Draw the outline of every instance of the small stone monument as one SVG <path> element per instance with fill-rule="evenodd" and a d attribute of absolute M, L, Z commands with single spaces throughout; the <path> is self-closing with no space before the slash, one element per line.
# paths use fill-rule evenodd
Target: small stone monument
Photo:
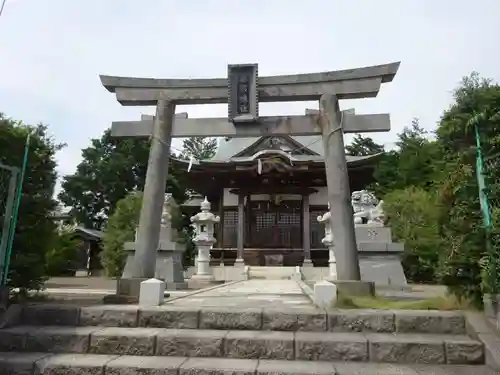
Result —
<path fill-rule="evenodd" d="M 191 279 L 201 283 L 205 283 L 209 284 L 214 282 L 215 280 L 210 267 L 210 251 L 213 245 L 216 241 L 214 237 L 214 224 L 219 223 L 220 219 L 219 217 L 210 212 L 211 206 L 209 202 L 205 196 L 205 200 L 200 204 L 201 212 L 191 217 L 190 219 L 195 230 L 195 235 L 193 241 L 197 249 L 197 266 L 196 273 Z"/>
<path fill-rule="evenodd" d="M 334 307 L 337 300 L 337 286 L 329 281 L 323 280 L 324 281 L 319 281 L 315 283 L 313 293 L 314 302 L 318 307 L 327 309 Z"/>
<path fill-rule="evenodd" d="M 328 202 L 328 211 L 323 215 L 317 217 L 317 221 L 323 224 L 325 228 L 325 237 L 321 241 L 329 250 L 329 273 L 328 280 L 337 280 L 337 270 L 335 253 L 334 248 L 334 241 L 331 229 L 331 220 L 330 205 Z"/>
<path fill-rule="evenodd" d="M 391 228 L 384 225 L 385 214 L 383 208 L 383 201 L 376 198 L 374 194 L 366 190 L 360 191 L 354 191 L 351 196 L 351 201 L 354 213 L 353 217 L 355 229 L 358 252 L 360 255 L 360 267 L 362 276 L 362 280 L 372 281 L 380 285 L 388 285 L 403 286 L 407 284 L 401 262 L 401 256 L 404 250 L 404 244 L 392 242 Z"/>
<path fill-rule="evenodd" d="M 149 279 L 140 283 L 139 306 L 158 306 L 162 304 L 165 298 L 164 296 L 165 290 L 165 284 L 162 280 L 154 279 Z"/>
<path fill-rule="evenodd" d="M 171 209 L 174 202 L 171 194 L 165 194 L 161 223 L 159 240 L 156 257 L 156 261 L 155 278 L 165 282 L 167 290 L 172 290 L 187 289 L 187 284 L 184 280 L 182 258 L 183 260 L 183 254 L 186 248 L 185 245 L 178 243 L 178 233 L 171 225 Z M 126 264 L 123 273 L 123 278 L 127 278 L 130 272 L 135 252 L 135 246 L 136 242 L 127 242 L 124 247 L 128 254 Z M 137 232 L 136 230 L 135 241 L 137 241 Z"/>

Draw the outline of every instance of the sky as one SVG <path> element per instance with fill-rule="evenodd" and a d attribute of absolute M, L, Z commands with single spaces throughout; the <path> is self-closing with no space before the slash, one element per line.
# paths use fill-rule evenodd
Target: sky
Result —
<path fill-rule="evenodd" d="M 402 61 L 394 82 L 383 85 L 377 98 L 342 101 L 342 108 L 356 108 L 356 113 L 391 113 L 392 132 L 372 135 L 375 140 L 391 148 L 398 133 L 417 116 L 425 129 L 434 130 L 442 113 L 451 103 L 453 90 L 464 76 L 474 71 L 500 82 L 500 0 L 377 0 L 189 0 L 7 0 L 0 21 L 0 111 L 12 118 L 29 123 L 45 123 L 56 140 L 68 144 L 57 156 L 59 175 L 73 174 L 81 158 L 81 150 L 89 145 L 92 138 L 99 138 L 113 120 L 137 120 L 142 113 L 154 114 L 154 107 L 123 107 L 101 85 L 98 74 L 161 78 L 210 78 L 227 76 L 227 64 L 258 63 L 260 76 L 339 70 Z M 260 115 L 304 114 L 305 108 L 318 108 L 317 103 L 301 102 L 297 103 L 265 103 L 260 106 Z M 190 117 L 227 117 L 227 105 L 177 106 L 177 112 L 188 112 Z M 178 149 L 181 143 L 177 139 L 172 145 Z"/>

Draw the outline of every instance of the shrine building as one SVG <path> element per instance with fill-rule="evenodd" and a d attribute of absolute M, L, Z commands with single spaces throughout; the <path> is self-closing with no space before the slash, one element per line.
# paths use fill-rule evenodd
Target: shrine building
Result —
<path fill-rule="evenodd" d="M 193 161 L 189 171 L 185 175 L 189 188 L 208 198 L 212 205 L 212 212 L 220 216 L 221 223 L 216 230 L 216 242 L 211 252 L 212 264 L 233 265 L 240 253 L 245 264 L 252 266 L 295 266 L 303 264 L 304 259 L 311 259 L 315 267 L 328 267 L 328 249 L 320 242 L 324 235 L 324 225 L 317 222 L 317 217 L 327 212 L 327 191 L 322 136 L 267 136 L 258 138 L 229 138 L 221 139 L 216 153 L 212 159 Z M 373 179 L 374 166 L 382 154 L 366 156 L 347 156 L 347 162 L 351 192 L 364 189 Z M 176 160 L 184 170 L 188 170 L 189 161 Z"/>

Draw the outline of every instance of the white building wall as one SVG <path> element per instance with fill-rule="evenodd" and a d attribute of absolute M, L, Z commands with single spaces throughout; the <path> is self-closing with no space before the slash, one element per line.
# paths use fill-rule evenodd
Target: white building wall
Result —
<path fill-rule="evenodd" d="M 310 205 L 317 206 L 327 205 L 328 203 L 328 198 L 327 189 L 326 185 L 321 187 L 314 187 L 314 189 L 318 190 L 317 192 L 310 195 L 309 200 Z"/>
<path fill-rule="evenodd" d="M 238 202 L 238 196 L 229 192 L 232 190 L 228 188 L 224 188 L 223 195 L 223 202 L 224 206 L 237 206 Z"/>

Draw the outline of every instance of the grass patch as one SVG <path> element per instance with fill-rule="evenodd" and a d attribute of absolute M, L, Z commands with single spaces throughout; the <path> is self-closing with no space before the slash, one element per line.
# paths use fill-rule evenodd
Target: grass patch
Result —
<path fill-rule="evenodd" d="M 334 307 L 344 309 L 370 309 L 393 310 L 470 310 L 475 310 L 468 301 L 455 299 L 453 296 L 439 297 L 417 300 L 396 300 L 385 297 L 378 296 L 372 297 L 359 297 L 339 295 L 337 302 Z"/>

